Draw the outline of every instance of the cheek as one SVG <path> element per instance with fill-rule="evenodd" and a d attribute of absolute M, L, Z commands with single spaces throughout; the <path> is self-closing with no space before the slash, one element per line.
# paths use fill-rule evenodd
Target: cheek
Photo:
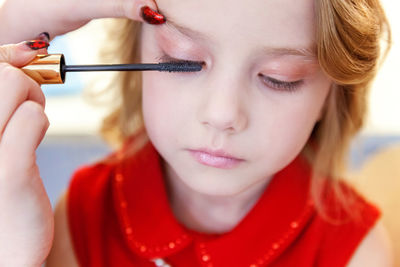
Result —
<path fill-rule="evenodd" d="M 270 102 L 268 106 L 264 104 L 264 110 L 260 111 L 261 115 L 258 123 L 259 127 L 255 132 L 262 133 L 265 137 L 259 136 L 260 144 L 260 148 L 270 152 L 264 156 L 270 157 L 272 161 L 276 160 L 279 162 L 289 163 L 303 148 L 307 142 L 314 127 L 319 118 L 320 112 L 325 102 L 329 89 L 329 83 L 321 83 L 319 87 L 312 88 L 296 96 L 291 97 L 284 101 L 274 103 Z M 323 88 L 319 91 L 315 88 Z"/>
<path fill-rule="evenodd" d="M 261 126 L 254 130 L 259 135 L 260 145 L 264 150 L 269 151 L 269 153 L 272 157 L 281 158 L 281 157 L 285 158 L 289 155 L 298 153 L 306 142 L 314 124 L 314 120 L 307 116 L 301 114 L 301 112 L 305 112 L 304 109 L 297 109 L 292 107 L 286 108 L 281 106 L 270 110 L 269 115 L 264 116 L 259 125 Z"/>
<path fill-rule="evenodd" d="M 294 108 L 292 113 L 287 115 L 289 116 L 287 121 L 289 122 L 287 126 L 289 138 L 293 138 L 293 146 L 297 146 L 300 151 L 308 141 L 313 129 L 320 118 L 321 113 L 327 96 L 328 90 L 319 94 L 315 94 L 317 97 L 310 98 L 310 101 L 305 101 Z M 298 144 L 295 143 L 297 140 Z"/>
<path fill-rule="evenodd" d="M 150 138 L 154 143 L 158 143 L 154 138 L 160 139 L 161 138 L 171 141 L 176 139 L 178 135 L 177 133 L 178 129 L 183 129 L 182 125 L 187 115 L 187 111 L 182 111 L 184 101 L 177 85 L 164 76 L 169 74 L 167 74 L 152 72 L 143 73 L 142 79 L 143 87 L 142 101 L 143 117 L 146 129 Z M 162 142 L 162 139 L 157 141 Z"/>
<path fill-rule="evenodd" d="M 166 118 L 170 112 L 168 108 L 170 107 L 169 99 L 165 97 L 167 92 L 168 88 L 161 88 L 154 78 L 152 73 L 143 73 L 142 84 L 143 82 L 142 91 L 142 103 L 143 117 L 146 129 L 149 135 L 150 139 L 167 134 L 166 131 Z"/>
<path fill-rule="evenodd" d="M 282 114 L 282 119 L 276 122 L 275 127 L 275 140 L 279 140 L 282 145 L 288 148 L 292 148 L 297 151 L 302 149 L 301 148 L 305 145 L 314 126 L 316 121 L 315 117 L 316 117 L 314 110 L 304 109 L 296 109 L 294 108 L 286 113 Z"/>

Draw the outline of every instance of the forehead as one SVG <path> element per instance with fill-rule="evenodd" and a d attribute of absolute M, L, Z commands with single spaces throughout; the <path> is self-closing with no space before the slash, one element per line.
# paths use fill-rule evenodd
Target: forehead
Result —
<path fill-rule="evenodd" d="M 157 3 L 159 8 L 173 23 L 202 34 L 209 42 L 224 42 L 233 44 L 245 44 L 261 45 L 271 47 L 308 48 L 314 46 L 315 38 L 314 11 L 313 0 L 253 0 L 249 1 L 239 0 L 158 0 Z"/>

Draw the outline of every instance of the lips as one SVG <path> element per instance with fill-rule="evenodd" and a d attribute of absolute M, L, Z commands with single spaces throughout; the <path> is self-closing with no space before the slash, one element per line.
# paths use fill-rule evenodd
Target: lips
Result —
<path fill-rule="evenodd" d="M 197 150 L 189 150 L 190 154 L 194 157 L 195 160 L 201 164 L 208 166 L 225 169 L 230 169 L 236 167 L 245 160 L 238 158 L 237 158 L 233 156 L 222 150 L 199 149 Z"/>

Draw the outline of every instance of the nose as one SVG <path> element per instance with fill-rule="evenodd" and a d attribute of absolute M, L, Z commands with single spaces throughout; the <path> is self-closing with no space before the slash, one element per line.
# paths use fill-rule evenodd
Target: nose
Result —
<path fill-rule="evenodd" d="M 232 79 L 232 75 L 220 76 L 212 80 L 206 85 L 202 99 L 202 104 L 198 110 L 201 123 L 206 126 L 222 132 L 231 133 L 229 134 L 236 133 L 243 131 L 247 126 L 248 119 L 246 112 L 246 101 L 244 85 L 237 79 Z"/>

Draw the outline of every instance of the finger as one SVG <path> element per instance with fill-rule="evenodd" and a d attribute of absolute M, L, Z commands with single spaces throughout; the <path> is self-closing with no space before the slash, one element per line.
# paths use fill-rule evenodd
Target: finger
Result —
<path fill-rule="evenodd" d="M 0 142 L 0 161 L 6 166 L 18 166 L 22 171 L 35 165 L 35 150 L 42 140 L 49 126 L 49 122 L 42 107 L 34 101 L 26 101 L 20 105 L 13 115 L 6 127 Z"/>
<path fill-rule="evenodd" d="M 25 42 L 22 42 L 18 44 L 11 44 L 0 46 L 0 62 L 6 62 L 16 67 L 22 67 L 24 66 L 34 59 L 36 55 L 44 51 L 33 50 L 28 47 Z"/>
<path fill-rule="evenodd" d="M 48 53 L 48 49 L 47 48 L 43 48 L 36 51 L 38 51 L 38 54 L 43 55 L 47 55 Z"/>
<path fill-rule="evenodd" d="M 11 42 L 17 42 L 26 39 L 33 39 L 36 37 L 32 33 L 38 33 L 46 31 L 53 37 L 63 34 L 81 27 L 93 19 L 115 17 L 119 18 L 123 17 L 138 21 L 142 21 L 140 14 L 141 7 L 148 6 L 154 10 L 157 10 L 157 6 L 154 0 L 84 0 L 48 1 L 45 8 L 38 8 L 33 10 L 35 15 L 32 15 L 32 10 L 29 8 L 21 8 L 21 5 L 32 5 L 32 2 L 16 1 L 5 1 L 4 5 L 0 9 L 0 17 L 4 17 L 4 21 L 7 21 L 8 26 L 0 23 L 0 33 L 8 33 L 6 34 L 0 34 L 0 43 Z M 14 16 L 10 14 L 18 14 L 18 16 Z"/>
<path fill-rule="evenodd" d="M 34 39 L 39 40 L 40 40 L 44 41 L 48 43 L 50 42 L 50 36 L 48 32 L 43 32 L 41 33 Z"/>
<path fill-rule="evenodd" d="M 141 8 L 144 6 L 148 6 L 154 10 L 158 10 L 157 5 L 154 0 L 123 0 L 103 1 L 96 0 L 92 1 L 84 1 L 85 5 L 90 5 L 89 9 L 93 13 L 91 14 L 92 18 L 117 17 L 123 17 L 138 21 L 143 21 L 141 14 Z"/>
<path fill-rule="evenodd" d="M 36 40 L 40 40 L 46 42 L 49 46 L 50 44 L 50 36 L 48 32 L 43 32 L 39 34 L 35 39 Z M 47 47 L 44 48 L 36 50 L 38 51 L 38 54 L 48 54 Z"/>
<path fill-rule="evenodd" d="M 33 80 L 16 67 L 24 66 L 32 60 L 36 56 L 38 52 L 31 49 L 24 42 L 16 44 L 0 46 L 0 98 L 3 102 L 0 106 L 0 138 L 8 121 L 14 112 L 20 104 L 27 100 L 31 100 L 36 102 L 44 108 L 45 106 L 45 97 L 39 85 Z"/>
<path fill-rule="evenodd" d="M 19 105 L 21 105 L 24 101 L 29 100 L 36 101 L 44 110 L 45 104 L 45 97 L 39 85 L 33 80 L 20 70 L 12 66 L 7 63 L 0 63 L 0 98 L 2 101 L 0 107 L 0 137 L 3 132 L 6 125 L 9 120 Z"/>

